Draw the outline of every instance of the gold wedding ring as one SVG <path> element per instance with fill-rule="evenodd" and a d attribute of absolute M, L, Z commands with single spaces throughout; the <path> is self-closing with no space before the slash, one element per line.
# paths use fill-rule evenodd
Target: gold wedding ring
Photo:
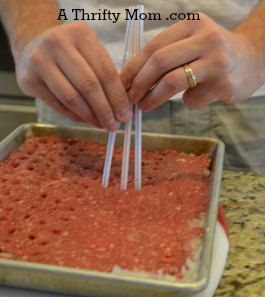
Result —
<path fill-rule="evenodd" d="M 195 87 L 197 85 L 197 81 L 192 69 L 187 63 L 185 66 L 184 64 L 184 69 L 186 74 L 187 80 L 191 88 Z"/>

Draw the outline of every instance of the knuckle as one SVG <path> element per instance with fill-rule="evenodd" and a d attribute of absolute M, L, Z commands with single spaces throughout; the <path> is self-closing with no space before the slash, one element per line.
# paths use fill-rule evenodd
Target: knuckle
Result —
<path fill-rule="evenodd" d="M 81 31 L 87 31 L 85 32 L 89 31 L 89 27 L 85 24 L 86 23 L 82 21 L 79 21 L 72 23 L 73 28 L 77 31 L 83 30 Z"/>
<path fill-rule="evenodd" d="M 86 25 L 82 25 L 86 27 L 81 30 L 77 31 L 77 36 L 78 36 L 84 40 L 85 42 L 95 44 L 93 43 L 98 43 L 99 41 L 97 34 L 91 29 Z"/>
<path fill-rule="evenodd" d="M 224 45 L 225 41 L 225 37 L 219 29 L 215 28 L 213 28 L 208 31 L 205 37 L 211 44 L 212 45 L 220 47 Z"/>
<path fill-rule="evenodd" d="M 177 30 L 179 24 L 180 24 L 186 27 L 186 26 L 193 25 L 193 22 L 195 21 L 191 20 L 183 19 L 185 20 L 180 20 L 176 23 L 174 25 Z"/>
<path fill-rule="evenodd" d="M 171 92 L 176 90 L 176 79 L 174 74 L 172 73 L 170 73 L 166 75 L 163 80 L 163 83 L 166 89 Z"/>
<path fill-rule="evenodd" d="M 33 92 L 33 90 L 32 89 L 37 86 L 39 82 L 38 81 L 35 77 L 28 74 L 20 76 L 17 77 L 17 81 L 19 86 L 25 94 L 31 95 Z"/>
<path fill-rule="evenodd" d="M 90 95 L 91 94 L 95 94 L 98 90 L 99 89 L 98 82 L 97 83 L 96 79 L 85 76 L 86 77 L 82 77 L 79 79 L 79 83 L 78 88 L 80 89 L 84 96 Z"/>
<path fill-rule="evenodd" d="M 114 119 L 114 117 L 112 117 L 112 114 L 108 106 L 103 104 L 97 107 L 96 112 L 97 117 L 99 120 L 103 125 L 107 125 L 110 121 Z"/>
<path fill-rule="evenodd" d="M 159 47 L 160 46 L 156 43 L 151 41 L 151 43 L 150 41 L 148 45 L 146 45 L 146 46 L 143 50 L 144 55 L 148 57 L 152 56 L 157 50 Z"/>
<path fill-rule="evenodd" d="M 86 23 L 82 21 L 78 21 L 70 24 L 72 31 L 75 35 L 78 38 L 82 38 L 82 40 L 89 42 L 95 42 L 96 38 L 97 40 L 97 36 L 96 34 Z"/>
<path fill-rule="evenodd" d="M 163 70 L 167 69 L 167 60 L 165 56 L 159 51 L 158 51 L 152 55 L 151 60 L 154 65 L 156 69 L 160 69 Z"/>
<path fill-rule="evenodd" d="M 223 51 L 223 52 L 218 53 L 215 60 L 215 65 L 218 69 L 219 71 L 226 72 L 228 69 L 229 71 L 230 65 L 230 60 L 226 52 Z"/>
<path fill-rule="evenodd" d="M 207 29 L 212 28 L 212 30 L 218 29 L 217 28 L 216 24 L 213 19 L 203 12 L 199 11 L 200 12 L 197 12 L 199 16 L 199 21 L 195 21 L 196 25 L 198 25 L 200 27 L 206 29 L 204 30 L 209 30 Z"/>
<path fill-rule="evenodd" d="M 61 33 L 57 30 L 53 29 L 55 30 L 51 30 L 45 37 L 44 40 L 44 44 L 50 47 L 57 47 L 62 45 L 63 43 L 63 38 Z"/>
<path fill-rule="evenodd" d="M 67 91 L 63 94 L 59 98 L 61 102 L 62 102 L 67 106 L 74 106 L 76 103 L 78 99 L 78 97 L 76 93 L 72 91 L 68 90 L 70 91 Z"/>
<path fill-rule="evenodd" d="M 199 14 L 200 20 L 204 21 L 208 21 L 210 19 L 205 13 L 200 11 L 196 11 L 195 13 Z"/>
<path fill-rule="evenodd" d="M 109 108 L 105 105 L 99 105 L 97 109 L 97 114 L 102 116 L 103 114 L 104 116 L 105 117 L 107 116 L 105 115 L 109 113 Z"/>
<path fill-rule="evenodd" d="M 29 59 L 29 63 L 35 66 L 35 67 L 43 64 L 44 60 L 43 62 L 43 56 L 40 50 L 36 49 L 34 50 L 30 53 L 28 57 Z"/>
<path fill-rule="evenodd" d="M 99 78 L 101 83 L 105 85 L 113 83 L 118 80 L 118 74 L 112 66 L 108 65 L 101 65 L 100 70 Z"/>

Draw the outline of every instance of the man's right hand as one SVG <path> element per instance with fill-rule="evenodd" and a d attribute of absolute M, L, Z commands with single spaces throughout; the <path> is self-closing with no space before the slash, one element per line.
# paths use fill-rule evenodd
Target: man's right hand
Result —
<path fill-rule="evenodd" d="M 96 35 L 85 23 L 79 22 L 63 24 L 51 28 L 32 40 L 20 51 L 15 56 L 17 80 L 19 85 L 24 92 L 30 96 L 39 98 L 58 112 L 71 119 L 87 123 L 113 131 L 118 129 L 121 121 L 126 121 L 131 114 L 131 106 L 125 89 L 120 79 L 117 71 L 106 51 Z"/>

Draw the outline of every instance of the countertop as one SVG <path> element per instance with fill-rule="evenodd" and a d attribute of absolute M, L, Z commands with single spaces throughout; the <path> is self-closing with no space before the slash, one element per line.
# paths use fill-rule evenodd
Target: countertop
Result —
<path fill-rule="evenodd" d="M 221 202 L 224 208 L 230 231 L 230 247 L 227 264 L 221 282 L 217 291 L 214 297 L 248 297 L 265 296 L 265 174 L 261 175 L 245 172 L 225 171 L 223 177 L 221 197 Z"/>

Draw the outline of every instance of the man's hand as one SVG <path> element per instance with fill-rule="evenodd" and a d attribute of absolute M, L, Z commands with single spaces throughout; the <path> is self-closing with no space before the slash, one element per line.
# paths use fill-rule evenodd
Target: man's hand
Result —
<path fill-rule="evenodd" d="M 121 77 L 126 87 L 129 91 L 130 99 L 138 104 L 143 111 L 148 111 L 157 107 L 181 91 L 186 90 L 183 98 L 188 107 L 198 108 L 217 100 L 227 104 L 236 103 L 245 100 L 259 87 L 265 82 L 265 71 L 264 54 L 255 47 L 255 42 L 240 28 L 234 32 L 230 32 L 205 15 L 200 13 L 201 20 L 195 21 L 182 21 L 169 27 L 146 45 L 130 62 L 124 70 Z M 189 64 L 195 75 L 198 85 L 191 89 L 182 65 Z"/>
<path fill-rule="evenodd" d="M 8 35 L 15 61 L 18 82 L 23 91 L 30 96 L 37 97 L 62 114 L 74 120 L 93 124 L 99 127 L 103 127 L 111 131 L 118 129 L 121 121 L 127 120 L 131 113 L 130 104 L 127 93 L 109 56 L 96 35 L 86 24 L 79 22 L 65 24 L 57 20 L 59 11 L 56 0 L 0 0 L 0 16 Z"/>
<path fill-rule="evenodd" d="M 129 100 L 126 91 L 110 58 L 95 33 L 85 24 L 81 22 L 74 22 L 76 23 L 64 24 L 49 29 L 36 38 L 29 42 L 21 52 L 15 55 L 16 69 L 17 78 L 19 85 L 24 92 L 29 95 L 40 99 L 60 113 L 74 120 L 90 123 L 99 127 L 103 127 L 111 131 L 115 130 L 119 128 L 119 122 L 127 120 L 131 113 Z"/>

